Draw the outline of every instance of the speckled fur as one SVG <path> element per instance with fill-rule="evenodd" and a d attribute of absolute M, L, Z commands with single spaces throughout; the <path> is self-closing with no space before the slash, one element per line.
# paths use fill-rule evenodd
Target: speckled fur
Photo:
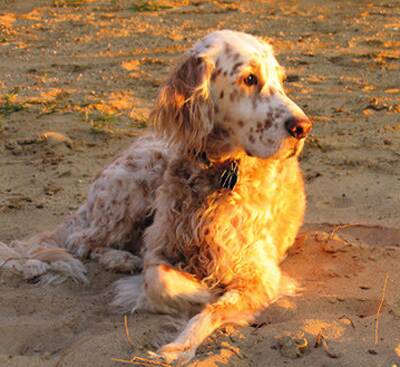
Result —
<path fill-rule="evenodd" d="M 280 272 L 279 265 L 302 223 L 305 207 L 304 186 L 297 159 L 305 141 L 290 136 L 284 122 L 293 117 L 308 121 L 303 112 L 285 95 L 282 85 L 283 72 L 273 55 L 271 45 L 248 34 L 224 30 L 211 33 L 191 49 L 160 91 L 150 118 L 156 130 L 139 139 L 100 173 L 91 186 L 86 203 L 73 215 L 52 232 L 40 235 L 26 241 L 16 241 L 10 246 L 0 243 L 0 259 L 13 258 L 5 264 L 23 272 L 26 278 L 38 277 L 47 281 L 61 280 L 68 276 L 79 281 L 86 281 L 85 268 L 77 258 L 89 256 L 110 269 L 132 272 L 142 266 L 142 274 L 117 281 L 114 305 L 122 311 L 144 309 L 149 311 L 193 316 L 176 340 L 160 348 L 158 354 L 168 361 L 188 362 L 194 356 L 197 348 L 215 329 L 226 323 L 245 324 L 280 296 L 294 292 L 294 282 Z M 232 190 L 220 187 L 219 179 L 228 161 L 238 162 L 239 174 L 237 183 Z M 246 85 L 243 79 L 250 73 L 256 75 L 258 83 L 252 86 Z M 142 252 L 143 265 L 137 255 Z"/>

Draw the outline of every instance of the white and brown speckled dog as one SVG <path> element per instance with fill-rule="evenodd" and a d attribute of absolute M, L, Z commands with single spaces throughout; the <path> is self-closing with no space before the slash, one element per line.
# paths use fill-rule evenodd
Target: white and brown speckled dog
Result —
<path fill-rule="evenodd" d="M 274 56 L 270 45 L 248 34 L 224 30 L 209 34 L 191 49 L 160 92 L 151 116 L 156 131 L 139 139 L 102 171 L 91 186 L 86 203 L 73 215 L 52 232 L 40 235 L 27 241 L 17 241 L 9 246 L 0 243 L 0 259 L 7 260 L 4 265 L 22 271 L 27 279 L 34 278 L 49 282 L 69 277 L 86 282 L 85 268 L 78 258 L 91 256 L 110 269 L 126 272 L 135 270 L 140 260 L 136 255 L 141 252 L 144 260 L 141 274 L 119 281 L 114 305 L 123 310 L 144 309 L 160 313 L 197 312 L 175 341 L 162 347 L 158 353 L 169 361 L 189 361 L 194 355 L 197 347 L 217 328 L 226 323 L 246 324 L 281 295 L 293 291 L 293 282 L 281 273 L 279 264 L 292 244 L 303 219 L 305 198 L 302 178 L 297 159 L 311 124 L 302 111 L 285 95 L 282 85 L 282 71 Z"/>

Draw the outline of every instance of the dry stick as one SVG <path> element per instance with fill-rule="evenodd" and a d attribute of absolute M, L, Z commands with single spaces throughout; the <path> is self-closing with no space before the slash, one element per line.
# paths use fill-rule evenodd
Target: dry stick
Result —
<path fill-rule="evenodd" d="M 126 364 L 142 366 L 147 367 L 171 367 L 171 365 L 161 362 L 141 357 L 133 356 L 130 360 L 126 360 L 117 358 L 111 358 L 112 361 Z M 124 315 L 124 322 L 125 334 L 129 345 L 132 347 L 134 346 L 131 338 L 129 332 L 128 323 L 128 319 L 127 315 Z"/>
<path fill-rule="evenodd" d="M 375 327 L 375 345 L 379 344 L 378 343 L 379 324 L 379 319 L 381 311 L 384 301 L 385 293 L 389 276 L 388 277 L 388 273 L 386 273 L 383 287 L 382 292 L 381 300 L 379 304 L 376 316 Z"/>
<path fill-rule="evenodd" d="M 115 362 L 132 365 L 135 365 L 143 367 L 153 367 L 156 365 L 152 364 L 149 364 L 145 362 L 139 362 L 141 361 L 136 362 L 131 360 L 125 360 L 112 358 L 112 361 Z"/>
<path fill-rule="evenodd" d="M 134 346 L 131 338 L 129 332 L 128 323 L 128 319 L 127 315 L 124 315 L 124 320 L 125 334 L 129 345 L 132 347 Z"/>
<path fill-rule="evenodd" d="M 164 367 L 171 367 L 171 365 L 169 364 L 141 357 L 134 356 L 131 360 L 125 360 L 116 358 L 112 358 L 112 361 L 118 362 L 126 364 L 137 365 L 142 365 L 151 367 L 155 366 Z"/>
<path fill-rule="evenodd" d="M 338 232 L 344 229 L 352 227 L 362 226 L 362 224 L 358 223 L 354 223 L 352 224 L 343 224 L 335 225 L 330 234 L 329 235 L 328 240 L 329 240 L 333 239 L 334 235 Z"/>

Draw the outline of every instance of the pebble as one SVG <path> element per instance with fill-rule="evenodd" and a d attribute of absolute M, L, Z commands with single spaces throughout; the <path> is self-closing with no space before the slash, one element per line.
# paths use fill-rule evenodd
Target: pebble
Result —
<path fill-rule="evenodd" d="M 39 138 L 43 141 L 45 141 L 50 145 L 54 146 L 56 145 L 63 144 L 67 146 L 68 148 L 72 148 L 72 139 L 63 134 L 56 132 L 49 131 L 44 133 L 40 134 Z"/>
<path fill-rule="evenodd" d="M 278 338 L 278 343 L 280 354 L 285 357 L 292 359 L 295 359 L 300 357 L 310 350 L 309 343 L 307 339 L 303 337 L 304 338 L 297 338 L 289 336 L 285 336 L 279 339 Z"/>

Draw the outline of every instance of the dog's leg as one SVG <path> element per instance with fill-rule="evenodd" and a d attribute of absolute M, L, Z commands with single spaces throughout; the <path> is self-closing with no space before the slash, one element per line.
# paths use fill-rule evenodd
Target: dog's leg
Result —
<path fill-rule="evenodd" d="M 152 311 L 150 305 L 146 302 L 146 298 L 144 293 L 143 284 L 143 275 L 141 274 L 121 279 L 114 283 L 115 295 L 113 301 L 110 305 L 115 312 L 120 314 L 132 312 L 133 313 L 137 310 L 143 310 Z"/>
<path fill-rule="evenodd" d="M 22 273 L 25 279 L 33 281 L 39 281 L 43 283 L 50 283 L 59 282 L 67 278 L 71 278 L 75 281 L 87 283 L 86 270 L 81 261 L 75 258 L 63 248 L 56 247 L 49 241 L 46 242 L 37 237 L 37 241 L 33 240 L 23 241 L 15 241 L 12 245 L 12 247 L 0 242 L 0 267 L 15 270 Z M 50 237 L 46 235 L 46 241 Z"/>
<path fill-rule="evenodd" d="M 206 306 L 202 312 L 193 317 L 175 341 L 160 348 L 158 354 L 169 362 L 176 361 L 183 364 L 188 362 L 194 357 L 196 350 L 203 341 L 216 329 L 225 324 L 233 324 L 244 325 L 253 320 L 255 316 L 280 296 L 281 296 L 281 284 L 285 293 L 290 292 L 291 285 L 287 277 L 282 278 L 279 268 L 275 262 L 271 261 L 264 264 L 264 271 L 266 272 L 263 282 L 257 276 L 243 283 L 231 286 L 228 291 L 215 302 Z M 258 272 L 263 270 L 259 268 L 254 270 Z"/>
<path fill-rule="evenodd" d="M 79 222 L 75 216 L 71 216 L 63 223 L 58 226 L 52 231 L 44 232 L 27 239 L 14 241 L 8 245 L 0 242 L 0 267 L 15 270 L 23 274 L 24 278 L 28 280 L 43 283 L 57 283 L 69 278 L 75 281 L 80 282 L 87 283 L 87 271 L 81 261 L 75 256 L 74 249 L 68 248 L 65 244 L 66 240 L 71 233 L 78 232 L 79 226 Z"/>
<path fill-rule="evenodd" d="M 211 293 L 209 289 L 192 275 L 183 271 L 177 270 L 167 264 L 151 265 L 145 270 L 144 277 L 144 287 L 147 297 L 158 312 L 174 313 L 191 310 L 194 305 L 202 305 L 213 301 L 215 296 Z"/>
<path fill-rule="evenodd" d="M 172 343 L 165 345 L 158 350 L 157 354 L 170 363 L 175 361 L 180 364 L 184 364 L 190 361 L 195 355 L 197 349 L 200 345 L 211 333 L 224 324 L 231 323 L 242 325 L 247 324 L 255 315 L 254 307 L 249 304 L 250 294 L 240 292 L 236 290 L 231 290 L 226 293 L 216 302 L 207 306 L 202 312 L 190 319 L 184 330 L 179 335 Z"/>
<path fill-rule="evenodd" d="M 32 258 L 26 261 L 23 272 L 25 279 L 38 279 L 42 283 L 58 283 L 63 281 L 68 278 L 69 278 L 77 282 L 88 283 L 86 268 L 81 261 L 69 253 L 65 249 L 59 248 L 40 248 L 40 247 L 31 253 Z M 43 271 L 42 273 L 38 272 L 38 270 Z"/>
<path fill-rule="evenodd" d="M 117 272 L 126 273 L 133 273 L 137 272 L 141 269 L 142 265 L 142 259 L 139 257 L 134 255 L 127 251 L 108 248 L 99 248 L 92 251 L 90 255 L 90 259 L 95 259 L 101 265 L 107 269 Z"/>
<path fill-rule="evenodd" d="M 29 239 L 8 244 L 0 243 L 0 270 L 7 268 L 23 273 L 25 278 L 49 282 L 71 278 L 77 281 L 86 282 L 86 270 L 79 258 L 85 258 L 98 248 L 117 248 L 123 251 L 129 244 L 129 250 L 140 252 L 141 240 L 144 229 L 150 225 L 152 220 L 152 205 L 155 193 L 162 180 L 167 162 L 167 145 L 156 136 L 150 135 L 139 139 L 102 171 L 94 181 L 89 190 L 86 202 L 53 231 L 41 234 Z M 111 269 L 124 272 L 137 269 L 139 262 L 138 258 L 125 252 L 106 251 L 96 254 L 100 263 Z"/>
<path fill-rule="evenodd" d="M 175 269 L 169 265 L 165 264 L 159 264 L 146 267 L 142 275 L 127 278 L 119 280 L 115 285 L 116 291 L 116 295 L 114 300 L 111 305 L 120 312 L 133 312 L 139 309 L 143 309 L 148 311 L 171 314 L 185 313 L 186 314 L 194 310 L 198 311 L 199 307 L 203 305 L 211 302 L 215 299 L 215 295 L 203 284 L 194 277 L 187 273 Z"/>

